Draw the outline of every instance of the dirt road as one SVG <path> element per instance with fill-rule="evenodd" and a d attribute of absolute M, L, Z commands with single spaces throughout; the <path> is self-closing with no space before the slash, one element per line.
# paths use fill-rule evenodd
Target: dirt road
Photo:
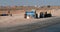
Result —
<path fill-rule="evenodd" d="M 6 20 L 2 20 L 2 21 L 0 19 L 0 31 L 3 32 L 32 32 L 32 30 L 44 27 L 51 25 L 53 25 L 59 23 L 60 23 L 60 17 L 54 17 L 48 18 L 36 19 L 26 19 L 22 20 L 18 18 L 20 17 L 16 18 L 15 19 L 16 15 L 13 20 L 13 17 L 12 20 L 11 20 L 7 22 L 7 19 L 6 22 L 2 22 L 4 21 Z M 12 19 L 10 17 L 9 15 L 9 19 Z"/>

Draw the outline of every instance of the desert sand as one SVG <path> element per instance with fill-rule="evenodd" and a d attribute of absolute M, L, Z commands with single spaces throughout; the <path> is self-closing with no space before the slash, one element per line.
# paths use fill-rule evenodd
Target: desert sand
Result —
<path fill-rule="evenodd" d="M 48 20 L 46 18 L 38 19 L 25 19 L 24 16 L 24 12 L 19 13 L 19 11 L 17 12 L 20 14 L 12 14 L 12 16 L 0 16 L 0 27 L 2 27 L 6 26 L 7 27 L 16 25 L 20 25 L 29 24 L 30 22 L 30 24 L 35 22 L 36 21 L 37 23 L 37 20 L 43 21 L 41 20 Z M 56 10 L 58 11 L 54 10 L 53 14 L 52 12 L 53 17 L 52 18 L 55 16 L 56 17 L 60 17 L 59 13 L 60 15 L 60 10 Z M 48 19 L 50 19 L 49 17 Z"/>
<path fill-rule="evenodd" d="M 55 23 L 59 23 L 59 21 L 58 21 L 60 19 L 60 9 L 56 10 L 56 9 L 54 9 L 50 11 L 53 11 L 52 14 L 53 17 L 49 17 L 49 18 L 40 18 L 40 19 L 26 19 L 24 18 L 24 13 L 25 11 L 21 11 L 20 10 L 18 12 L 17 11 L 16 12 L 13 11 L 11 12 L 12 13 L 12 16 L 0 16 L 0 28 L 2 29 L 0 31 L 5 31 L 8 32 L 9 31 L 10 32 L 10 30 L 13 31 L 17 30 L 19 28 L 19 29 L 21 29 L 22 32 L 24 28 L 25 31 L 28 31 L 32 29 L 35 29 L 36 28 L 44 27 L 51 24 L 51 25 Z M 20 26 L 18 28 L 16 26 Z M 13 27 L 12 29 L 11 27 Z M 37 11 L 38 14 L 38 11 Z M 56 19 L 58 19 L 56 20 Z M 30 27 L 30 26 L 32 26 Z M 14 27 L 16 27 L 14 28 Z M 9 29 L 11 29 L 9 30 Z M 40 11 L 40 10 L 39 10 Z M 53 19 L 53 20 L 52 19 Z M 55 19 L 55 20 L 54 19 Z M 34 26 L 35 25 L 35 26 Z M 40 26 L 41 25 L 41 26 Z M 23 26 L 23 27 L 22 26 Z M 26 30 L 25 29 L 26 29 Z M 8 30 L 8 31 L 7 30 Z"/>

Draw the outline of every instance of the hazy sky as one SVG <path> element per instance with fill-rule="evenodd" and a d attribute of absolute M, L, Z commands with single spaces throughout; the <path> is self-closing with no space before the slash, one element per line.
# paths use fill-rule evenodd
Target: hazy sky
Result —
<path fill-rule="evenodd" d="M 54 6 L 60 6 L 60 0 L 0 0 L 0 6 L 9 6 L 18 5 L 16 6 L 28 5 L 32 6 L 33 5 L 41 5 L 39 6 L 44 5 L 42 6 L 47 5 L 54 5 L 52 6 L 56 5 Z"/>

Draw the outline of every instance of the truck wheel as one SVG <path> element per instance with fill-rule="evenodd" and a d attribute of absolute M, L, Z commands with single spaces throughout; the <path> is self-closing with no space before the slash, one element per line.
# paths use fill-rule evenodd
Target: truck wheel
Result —
<path fill-rule="evenodd" d="M 43 12 L 41 12 L 39 17 L 42 18 L 44 18 L 44 16 Z"/>
<path fill-rule="evenodd" d="M 24 18 L 27 18 L 27 16 L 28 15 L 24 14 Z"/>
<path fill-rule="evenodd" d="M 47 17 L 52 17 L 52 15 L 51 14 L 47 14 Z"/>
<path fill-rule="evenodd" d="M 38 14 L 36 14 L 36 18 L 38 18 Z"/>
<path fill-rule="evenodd" d="M 47 15 L 47 12 L 45 12 L 44 16 L 46 19 Z"/>

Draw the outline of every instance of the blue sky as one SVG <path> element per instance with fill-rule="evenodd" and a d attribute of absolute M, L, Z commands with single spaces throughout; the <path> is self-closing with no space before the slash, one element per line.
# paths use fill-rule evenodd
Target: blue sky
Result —
<path fill-rule="evenodd" d="M 49 5 L 56 6 L 60 6 L 60 0 L 0 0 L 0 6 L 15 6 L 13 5 L 20 6 L 25 5 L 30 6 L 39 5 L 40 6 Z"/>

